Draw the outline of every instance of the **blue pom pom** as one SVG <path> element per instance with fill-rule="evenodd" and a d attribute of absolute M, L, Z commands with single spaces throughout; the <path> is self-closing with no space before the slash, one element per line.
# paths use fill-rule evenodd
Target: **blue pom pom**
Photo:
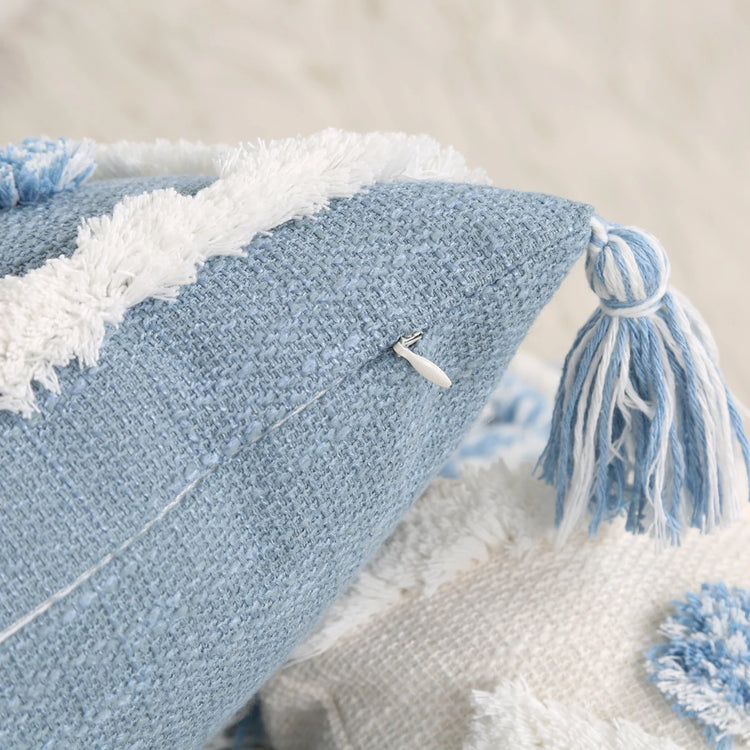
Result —
<path fill-rule="evenodd" d="M 646 656 L 649 678 L 672 703 L 673 708 L 683 717 L 693 718 L 705 725 L 707 739 L 719 750 L 732 750 L 735 736 L 750 741 L 750 592 L 738 588 L 728 589 L 725 584 L 703 584 L 700 594 L 688 593 L 686 602 L 676 602 L 676 612 L 664 622 L 659 631 L 669 640 L 651 649 Z"/>
<path fill-rule="evenodd" d="M 20 144 L 10 144 L 0 151 L 0 209 L 14 206 L 34 203 L 49 197 L 61 191 L 76 188 L 90 176 L 95 167 L 93 142 L 88 140 L 79 142 L 62 138 L 55 140 L 40 138 L 27 138 Z"/>

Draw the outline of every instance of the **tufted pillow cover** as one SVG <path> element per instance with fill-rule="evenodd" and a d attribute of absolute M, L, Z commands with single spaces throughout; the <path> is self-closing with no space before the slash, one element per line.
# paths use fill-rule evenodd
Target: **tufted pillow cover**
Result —
<path fill-rule="evenodd" d="M 556 197 L 496 189 L 452 152 L 426 137 L 325 133 L 234 150 L 177 144 L 97 146 L 95 179 L 0 209 L 0 519 L 0 748 L 200 748 L 290 656 L 382 543 L 474 422 L 531 324 L 588 243 L 592 208 Z M 453 380 L 448 390 L 427 381 L 391 349 L 399 337 L 422 331 L 414 351 L 438 364 Z"/>

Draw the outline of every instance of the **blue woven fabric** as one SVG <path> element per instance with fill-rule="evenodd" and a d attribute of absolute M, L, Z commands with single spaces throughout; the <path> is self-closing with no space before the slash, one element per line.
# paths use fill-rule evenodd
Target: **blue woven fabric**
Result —
<path fill-rule="evenodd" d="M 248 244 L 246 257 L 213 257 L 174 302 L 148 300 L 130 311 L 118 331 L 108 331 L 97 367 L 81 370 L 74 364 L 60 371 L 62 396 L 36 391 L 41 411 L 28 421 L 6 411 L 0 414 L 3 483 L 0 492 L 0 632 L 23 622 L 0 646 L 0 748 L 197 748 L 222 727 L 301 642 L 441 467 L 480 412 L 519 343 L 588 241 L 591 207 L 548 196 L 465 185 L 414 183 L 376 186 L 350 199 L 334 201 L 319 217 L 292 221 Z M 415 351 L 437 362 L 454 381 L 447 391 L 427 382 L 389 349 L 398 337 L 416 330 L 425 332 Z M 30 212 L 26 237 L 17 230 L 13 248 L 2 243 L 1 258 L 17 252 L 20 269 L 72 248 L 28 249 L 41 236 Z M 92 197 L 85 211 L 99 214 L 112 208 L 106 189 L 123 194 L 122 180 L 78 189 L 101 191 L 101 205 Z M 33 610 L 58 592 L 53 604 L 36 616 Z M 0 240 L 7 216 L 0 212 Z"/>
<path fill-rule="evenodd" d="M 458 479 L 469 466 L 478 465 L 488 466 L 501 459 L 511 468 L 517 468 L 522 462 L 532 462 L 537 459 L 549 435 L 554 398 L 537 384 L 512 371 L 506 371 L 499 384 L 488 400 L 477 422 L 464 436 L 459 446 L 439 472 L 440 477 Z M 260 696 L 256 696 L 241 714 L 208 743 L 203 750 L 267 750 L 270 746 L 263 722 L 263 709 Z M 539 367 L 553 371 L 554 367 L 539 360 Z"/>
<path fill-rule="evenodd" d="M 506 372 L 499 385 L 492 394 L 479 420 L 466 435 L 457 449 L 440 471 L 440 477 L 459 479 L 467 465 L 491 466 L 501 455 L 508 468 L 517 469 L 522 463 L 536 461 L 549 437 L 553 405 L 553 398 L 517 374 Z"/>

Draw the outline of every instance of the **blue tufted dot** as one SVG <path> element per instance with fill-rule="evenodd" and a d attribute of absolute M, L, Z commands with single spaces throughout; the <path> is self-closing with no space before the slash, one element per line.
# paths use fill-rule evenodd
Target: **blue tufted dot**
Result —
<path fill-rule="evenodd" d="M 93 143 L 86 141 L 80 143 L 67 139 L 52 140 L 41 138 L 27 138 L 20 144 L 10 144 L 0 151 L 0 209 L 29 204 L 48 198 L 59 192 L 76 188 L 89 177 L 94 168 Z"/>
<path fill-rule="evenodd" d="M 668 637 L 667 641 L 652 648 L 647 655 L 649 678 L 672 703 L 673 709 L 682 717 L 690 717 L 704 725 L 707 740 L 721 750 L 731 750 L 734 735 L 747 740 L 750 723 L 750 591 L 736 587 L 730 588 L 720 582 L 703 584 L 699 593 L 688 592 L 684 601 L 677 602 L 676 610 L 661 626 L 660 631 Z"/>

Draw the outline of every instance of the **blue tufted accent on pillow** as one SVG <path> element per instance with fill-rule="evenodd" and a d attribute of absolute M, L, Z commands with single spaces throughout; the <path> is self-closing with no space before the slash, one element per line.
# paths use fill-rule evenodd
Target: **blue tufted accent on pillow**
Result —
<path fill-rule="evenodd" d="M 11 144 L 0 150 L 0 210 L 21 204 L 32 204 L 66 190 L 75 190 L 89 177 L 94 169 L 94 143 L 88 140 L 79 142 L 68 139 L 27 138 L 20 144 Z"/>
<path fill-rule="evenodd" d="M 246 257 L 212 257 L 174 302 L 149 299 L 130 310 L 119 328 L 108 332 L 96 367 L 82 370 L 74 363 L 60 370 L 61 396 L 34 387 L 40 409 L 31 419 L 0 411 L 0 518 L 0 747 L 198 748 L 226 722 L 285 660 L 383 541 L 472 425 L 528 329 L 589 240 L 591 207 L 557 198 L 462 183 L 377 184 L 351 198 L 337 200 L 315 217 L 290 221 L 249 243 Z M 110 180 L 44 214 L 37 213 L 5 243 L 8 214 L 0 214 L 0 258 L 15 274 L 73 248 L 50 243 L 31 248 L 43 215 L 62 227 L 66 211 L 76 218 L 108 211 L 123 192 L 142 190 L 150 182 Z M 390 350 L 397 338 L 418 329 L 425 334 L 414 350 L 438 363 L 454 381 L 447 391 L 430 384 Z M 190 194 L 201 186 L 201 178 L 173 178 L 171 184 Z"/>

